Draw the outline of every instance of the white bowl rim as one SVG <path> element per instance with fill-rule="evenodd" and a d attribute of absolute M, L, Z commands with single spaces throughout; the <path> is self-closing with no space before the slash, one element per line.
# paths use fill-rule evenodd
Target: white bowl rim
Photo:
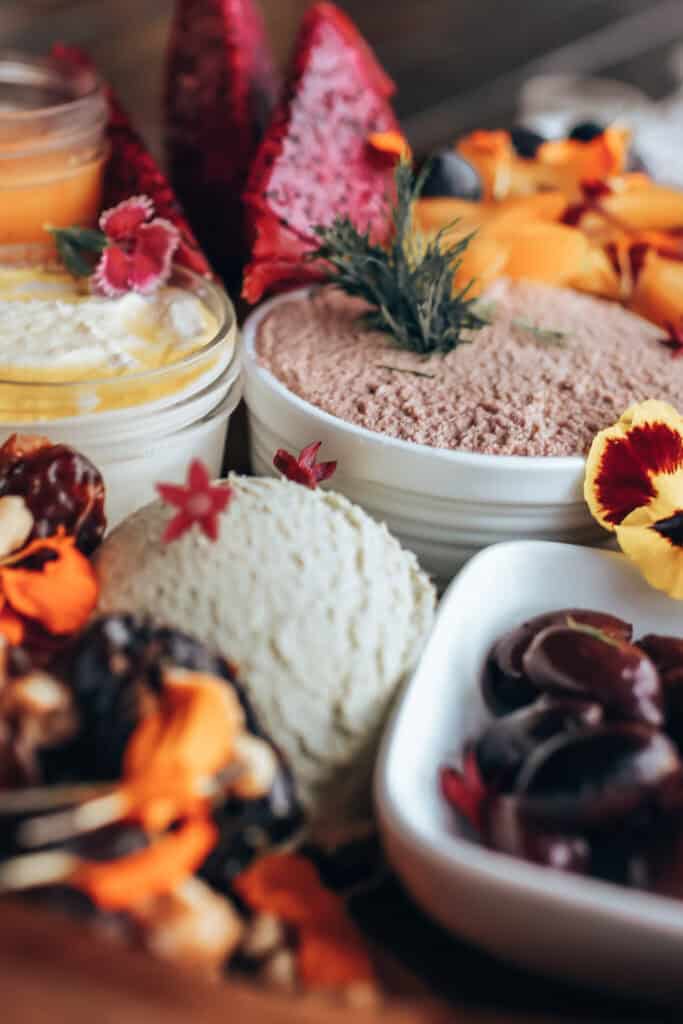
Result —
<path fill-rule="evenodd" d="M 408 844 L 423 858 L 446 874 L 461 869 L 477 875 L 494 889 L 501 885 L 541 899 L 545 898 L 561 905 L 570 905 L 592 913 L 602 912 L 617 920 L 640 923 L 664 931 L 680 940 L 683 936 L 683 903 L 679 900 L 655 893 L 640 891 L 592 877 L 573 874 L 544 867 L 487 847 L 477 841 L 455 833 L 447 834 L 448 845 L 436 843 L 428 829 L 414 822 L 401 804 L 394 799 L 388 779 L 390 761 L 394 758 L 395 739 L 408 697 L 419 675 L 424 658 L 451 604 L 461 599 L 470 577 L 476 573 L 485 560 L 495 561 L 499 554 L 510 549 L 555 549 L 567 556 L 572 550 L 595 560 L 627 562 L 624 554 L 558 542 L 535 540 L 516 540 L 492 545 L 478 552 L 454 579 L 441 599 L 431 634 L 413 677 L 404 691 L 384 734 L 376 764 L 373 787 L 375 804 L 382 827 L 403 845 Z M 435 762 L 435 787 L 438 766 Z"/>
<path fill-rule="evenodd" d="M 250 312 L 242 326 L 243 352 L 243 367 L 246 376 L 255 376 L 298 410 L 351 437 L 377 447 L 385 447 L 408 454 L 418 453 L 425 457 L 442 464 L 474 467 L 491 470 L 529 470 L 533 472 L 578 473 L 584 470 L 586 459 L 582 456 L 543 456 L 497 455 L 439 448 L 397 438 L 361 427 L 328 413 L 290 391 L 273 374 L 258 363 L 255 348 L 255 343 L 259 326 L 272 309 L 284 302 L 302 298 L 321 286 L 315 285 L 288 291 L 271 298 Z"/>

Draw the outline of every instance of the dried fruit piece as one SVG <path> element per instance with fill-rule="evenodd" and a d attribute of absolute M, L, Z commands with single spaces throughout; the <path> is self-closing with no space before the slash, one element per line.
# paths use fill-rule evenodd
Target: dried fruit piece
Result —
<path fill-rule="evenodd" d="M 246 271 L 243 295 L 252 304 L 273 287 L 320 278 L 316 267 L 302 263 L 306 255 L 319 245 L 311 230 L 317 225 L 329 226 L 338 216 L 349 216 L 359 230 L 369 230 L 374 241 L 383 242 L 392 227 L 386 211 L 386 198 L 392 189 L 394 163 L 367 143 L 370 133 L 399 131 L 389 100 L 395 88 L 348 17 L 332 3 L 316 3 L 304 15 L 291 67 L 285 96 L 256 155 L 245 193 L 247 224 L 253 244 L 251 261 Z"/>
<path fill-rule="evenodd" d="M 262 18 L 254 0 L 177 0 L 171 31 L 166 68 L 165 113 L 165 141 L 171 180 L 207 254 L 221 276 L 230 279 L 240 270 L 244 254 L 242 195 L 251 164 L 280 90 Z"/>
<path fill-rule="evenodd" d="M 45 538 L 54 535 L 60 527 L 75 538 L 78 549 L 89 555 L 100 542 L 106 529 L 104 481 L 99 471 L 86 457 L 65 445 L 53 445 L 46 439 L 28 439 L 14 435 L 0 448 L 0 496 L 15 495 L 23 498 L 35 522 L 29 539 Z"/>

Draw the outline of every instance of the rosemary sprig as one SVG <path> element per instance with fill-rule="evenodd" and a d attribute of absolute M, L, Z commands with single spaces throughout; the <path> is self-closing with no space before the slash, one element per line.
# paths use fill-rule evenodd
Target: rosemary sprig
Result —
<path fill-rule="evenodd" d="M 415 231 L 413 223 L 413 202 L 418 197 L 428 171 L 427 166 L 415 180 L 410 163 L 403 159 L 396 169 L 396 201 L 392 211 L 393 236 L 386 247 L 373 244 L 369 232 L 360 233 L 348 217 L 337 218 L 329 227 L 319 226 L 314 229 L 321 245 L 309 258 L 324 261 L 329 265 L 328 281 L 350 295 L 364 299 L 372 307 L 361 319 L 367 328 L 391 334 L 399 347 L 425 355 L 437 352 L 447 353 L 460 344 L 474 340 L 465 333 L 484 327 L 487 322 L 474 308 L 474 298 L 467 298 L 472 282 L 458 292 L 453 292 L 454 276 L 472 236 L 465 237 L 450 245 L 445 243 L 444 236 L 453 228 L 450 224 L 431 239 L 425 239 Z"/>
<path fill-rule="evenodd" d="M 374 364 L 379 368 L 395 372 L 409 374 L 418 377 L 430 379 L 434 379 L 436 375 L 417 370 L 410 368 L 393 366 L 386 364 Z"/>
<path fill-rule="evenodd" d="M 533 335 L 535 339 L 545 344 L 563 347 L 566 343 L 567 333 L 560 330 L 544 328 L 521 319 L 516 319 L 512 321 L 512 326 L 518 329 Z"/>

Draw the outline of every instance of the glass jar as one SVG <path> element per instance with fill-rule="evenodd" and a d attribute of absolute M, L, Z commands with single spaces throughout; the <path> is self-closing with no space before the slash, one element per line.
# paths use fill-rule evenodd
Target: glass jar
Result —
<path fill-rule="evenodd" d="M 51 58 L 41 58 L 0 50 L 0 261 L 43 257 L 52 245 L 45 226 L 95 225 L 101 205 L 104 168 L 108 152 L 106 133 L 108 106 L 103 84 L 94 71 L 87 68 L 76 68 Z"/>
<path fill-rule="evenodd" d="M 14 433 L 38 433 L 57 443 L 66 443 L 87 455 L 101 470 L 107 486 L 107 513 L 110 526 L 154 498 L 156 481 L 183 482 L 191 459 L 202 459 L 215 477 L 220 473 L 229 418 L 241 396 L 240 358 L 236 320 L 232 305 L 222 288 L 185 268 L 175 267 L 170 284 L 193 292 L 211 312 L 217 323 L 215 333 L 202 348 L 175 362 L 157 369 L 96 379 L 56 382 L 0 381 L 0 444 Z"/>

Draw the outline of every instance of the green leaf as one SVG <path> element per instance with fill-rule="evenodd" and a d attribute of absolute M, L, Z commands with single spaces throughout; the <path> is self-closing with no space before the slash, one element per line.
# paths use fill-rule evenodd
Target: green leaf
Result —
<path fill-rule="evenodd" d="M 89 276 L 93 270 L 96 259 L 107 246 L 108 240 L 103 233 L 95 229 L 79 227 L 56 228 L 48 227 L 55 240 L 58 255 L 65 268 L 73 275 L 77 277 Z"/>
<path fill-rule="evenodd" d="M 361 320 L 367 328 L 391 334 L 399 347 L 425 355 L 450 352 L 458 345 L 473 341 L 472 332 L 484 327 L 488 321 L 477 311 L 474 299 L 469 297 L 471 282 L 457 294 L 452 293 L 454 277 L 462 261 L 462 256 L 473 236 L 469 235 L 448 246 L 446 238 L 453 225 L 449 225 L 433 238 L 427 240 L 415 231 L 413 223 L 413 204 L 430 169 L 426 166 L 416 180 L 408 160 L 401 160 L 396 171 L 396 200 L 391 212 L 394 230 L 390 242 L 384 247 L 372 243 L 369 231 L 359 232 L 348 217 L 337 217 L 329 227 L 317 226 L 314 230 L 321 244 L 308 258 L 328 263 L 328 281 L 349 295 L 363 299 L 371 307 Z"/>

